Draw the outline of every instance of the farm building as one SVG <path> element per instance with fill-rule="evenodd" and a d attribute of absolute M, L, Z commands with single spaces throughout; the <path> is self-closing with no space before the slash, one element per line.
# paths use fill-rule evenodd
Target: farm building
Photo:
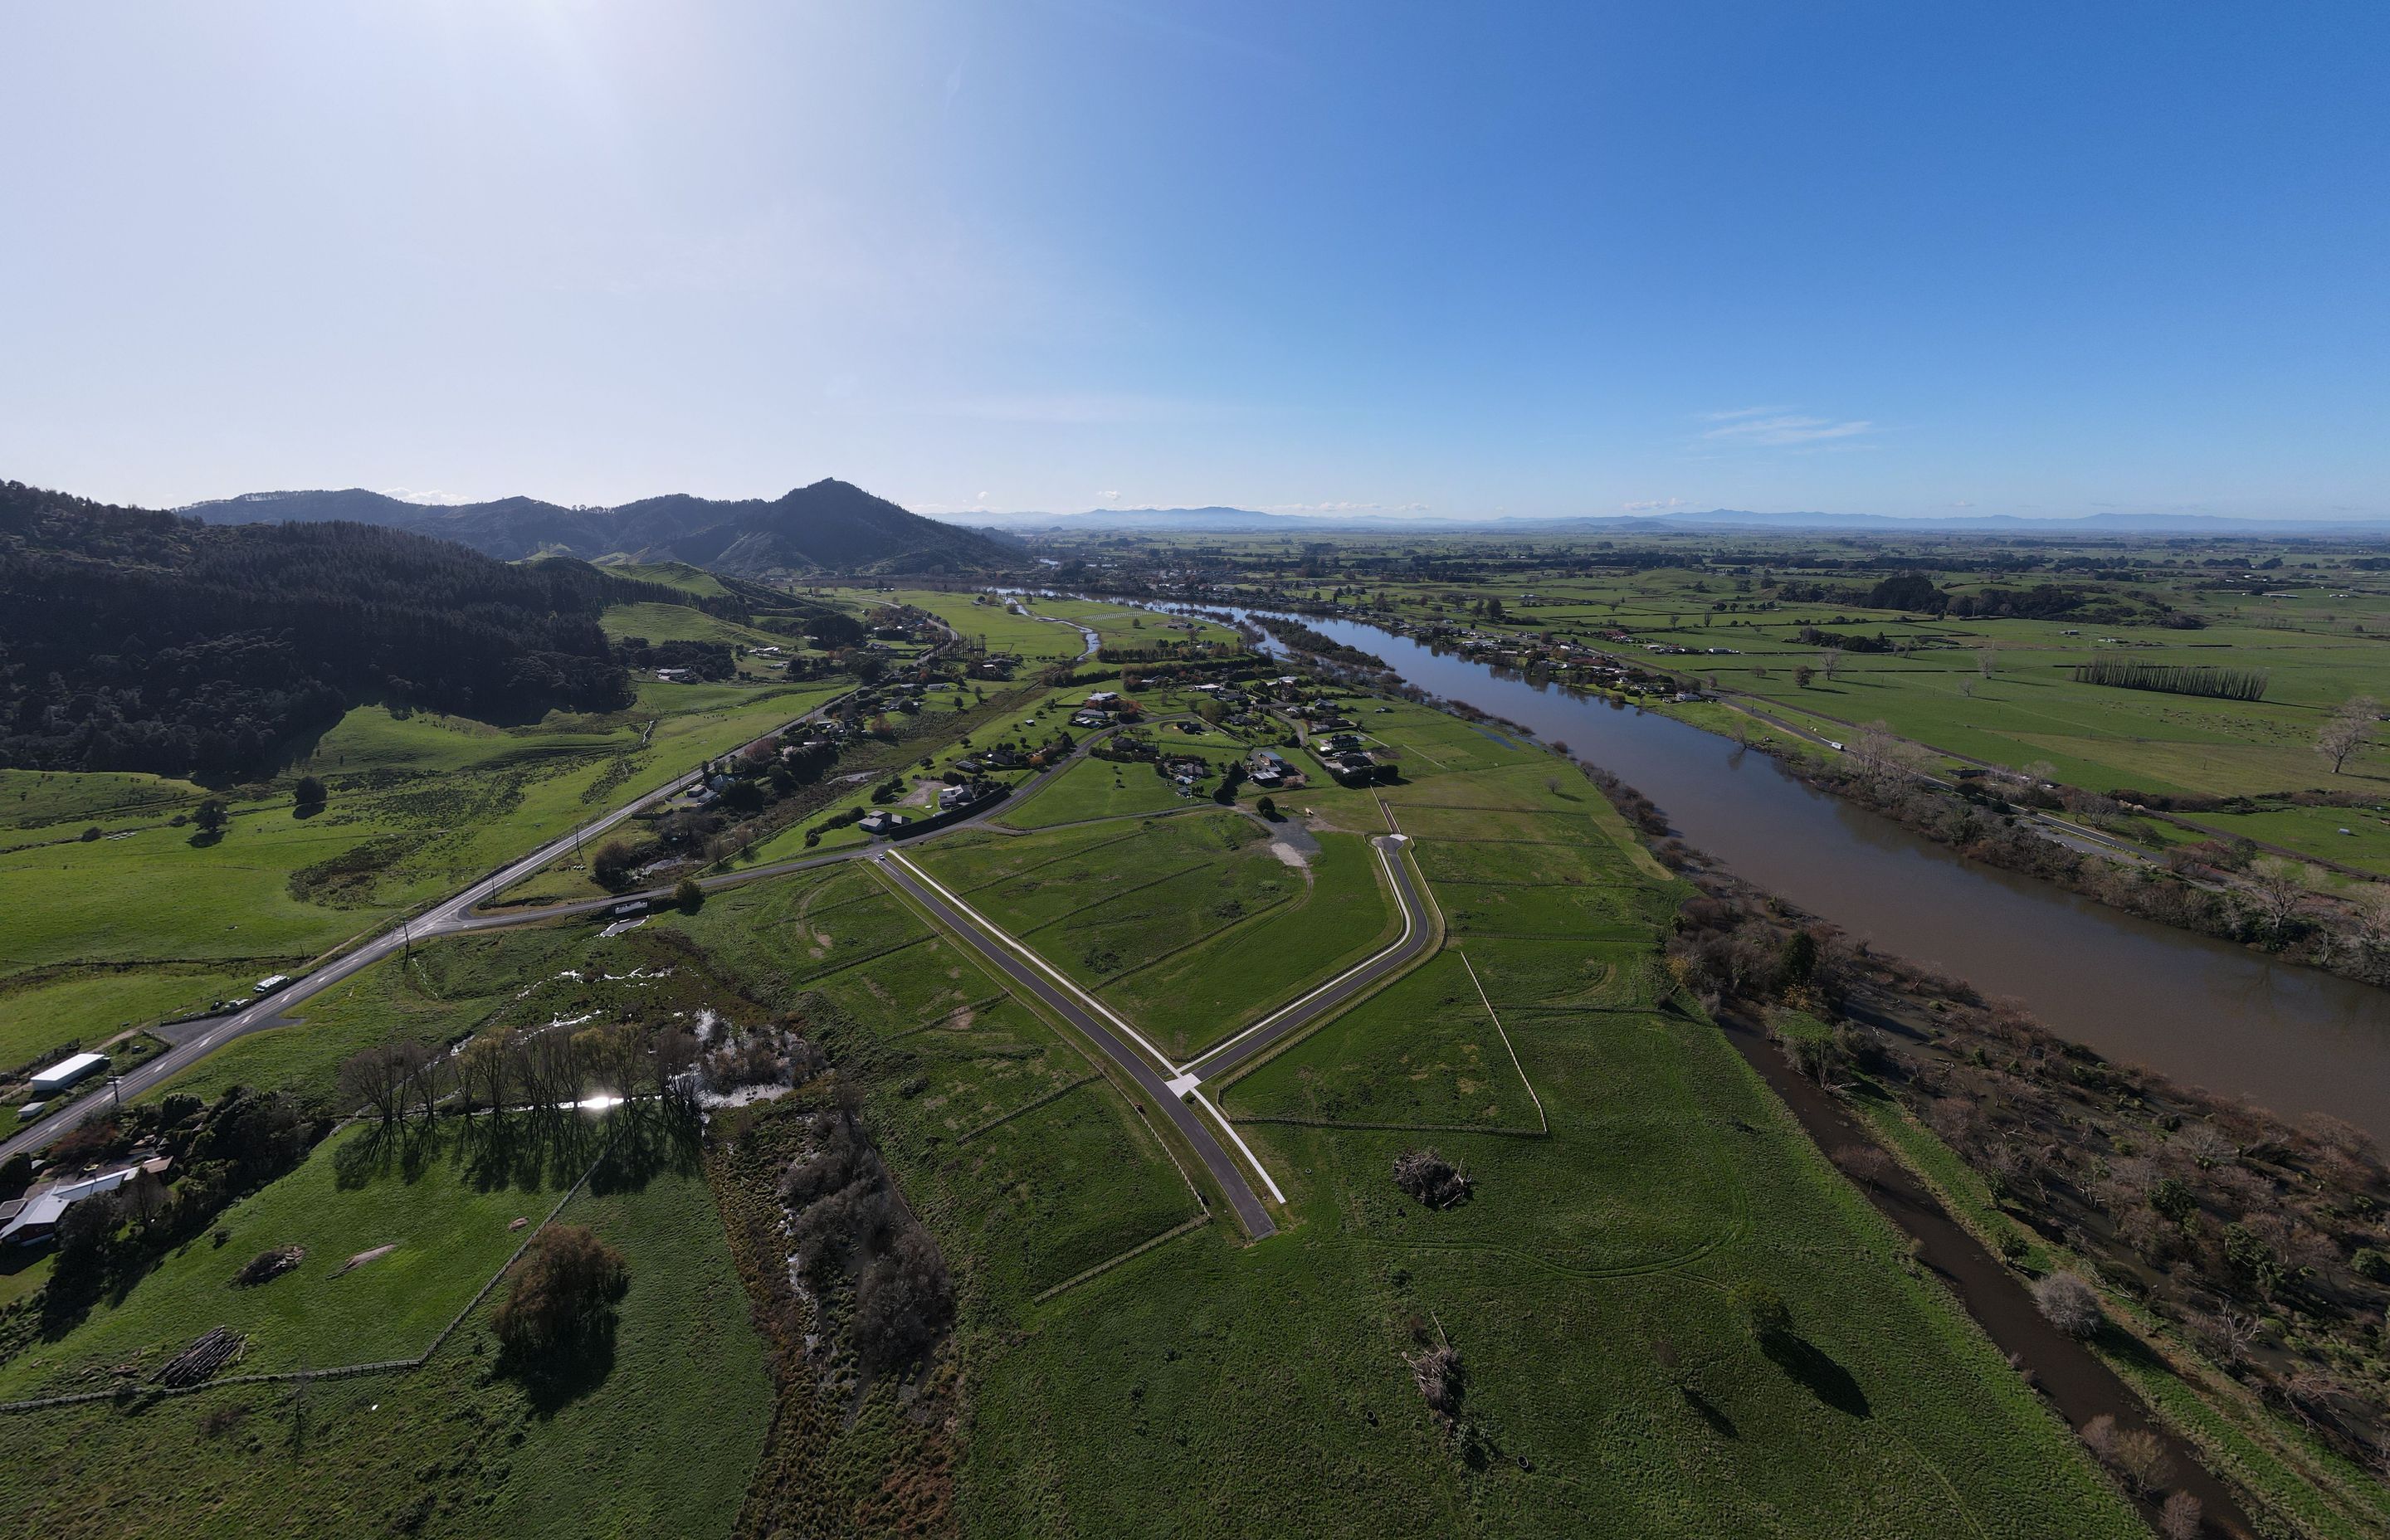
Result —
<path fill-rule="evenodd" d="M 86 1052 L 76 1054 L 35 1073 L 30 1080 L 31 1089 L 39 1097 L 50 1096 L 106 1069 L 109 1060 L 103 1055 Z"/>

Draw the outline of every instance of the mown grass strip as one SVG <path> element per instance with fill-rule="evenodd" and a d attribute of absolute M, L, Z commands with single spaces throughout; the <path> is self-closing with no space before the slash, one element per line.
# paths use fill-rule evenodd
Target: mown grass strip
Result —
<path fill-rule="evenodd" d="M 1460 953 L 1467 972 L 1510 1055 L 1521 1081 L 1527 1090 L 1538 1114 L 1539 1131 L 1548 1135 L 1549 1131 L 1548 1119 L 1540 1097 L 1527 1076 L 1503 1025 L 1471 962 L 1464 948 L 1457 948 Z"/>
<path fill-rule="evenodd" d="M 1021 1116 L 1050 1105 L 1073 1091 L 1104 1078 L 1100 1072 L 1090 1072 L 1023 1105 L 956 1136 L 956 1144 L 963 1144 Z M 1031 1053 L 1018 1056 L 1026 1058 L 1044 1051 L 1041 1046 Z"/>
<path fill-rule="evenodd" d="M 1042 1303 L 1124 1264 L 1144 1253 L 1210 1223 L 1212 1218 L 1210 1213 L 1201 1213 L 1189 1220 L 1054 1286 L 1034 1296 L 1032 1303 Z"/>

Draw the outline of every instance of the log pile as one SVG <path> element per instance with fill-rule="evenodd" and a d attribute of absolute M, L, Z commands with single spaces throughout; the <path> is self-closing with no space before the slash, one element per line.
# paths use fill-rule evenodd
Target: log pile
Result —
<path fill-rule="evenodd" d="M 238 1355 L 245 1346 L 245 1337 L 221 1326 L 200 1336 L 186 1349 L 161 1367 L 154 1378 L 155 1382 L 170 1388 L 184 1388 L 199 1383 L 212 1377 Z"/>

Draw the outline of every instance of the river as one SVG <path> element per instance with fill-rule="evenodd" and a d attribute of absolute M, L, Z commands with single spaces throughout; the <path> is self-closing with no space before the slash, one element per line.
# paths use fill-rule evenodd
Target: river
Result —
<path fill-rule="evenodd" d="M 1884 950 L 1968 982 L 1985 996 L 2015 998 L 2049 1029 L 2114 1059 L 2141 1063 L 2176 1080 L 2293 1115 L 2312 1110 L 2339 1115 L 2390 1146 L 2390 992 L 2266 958 L 2246 949 L 2130 917 L 2040 880 L 1968 861 L 1889 820 L 1804 785 L 1771 758 L 1658 713 L 1573 697 L 1358 622 L 1305 616 L 1303 623 L 1381 659 L 1416 687 L 1510 720 L 1614 773 L 1658 803 L 1686 841 L 1725 862 L 1734 872 Z"/>

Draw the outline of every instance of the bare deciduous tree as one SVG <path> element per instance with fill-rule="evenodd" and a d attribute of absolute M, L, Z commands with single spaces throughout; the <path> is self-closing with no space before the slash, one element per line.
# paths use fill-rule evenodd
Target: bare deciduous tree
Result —
<path fill-rule="evenodd" d="M 1976 649 L 1974 656 L 1980 675 L 1986 680 L 1994 676 L 1998 661 L 1997 650 L 1989 646 Z"/>
<path fill-rule="evenodd" d="M 2256 903 L 2258 912 L 2269 930 L 2279 935 L 2294 919 L 2306 889 L 2300 863 L 2271 856 L 2250 864 L 2247 890 Z"/>
<path fill-rule="evenodd" d="M 2203 1315 L 2193 1323 L 2195 1331 L 2215 1354 L 2228 1365 L 2245 1363 L 2259 1336 L 2259 1325 L 2255 1318 L 2226 1303 L 2213 1314 Z"/>
<path fill-rule="evenodd" d="M 2136 1495 L 2144 1497 L 2173 1482 L 2175 1466 L 2160 1436 L 2147 1429 L 2135 1429 L 2115 1432 L 2107 1460 Z"/>
<path fill-rule="evenodd" d="M 2358 695 L 2343 703 L 2319 729 L 2315 746 L 2319 753 L 2331 762 L 2334 775 L 2342 774 L 2346 760 L 2368 744 L 2382 712 L 2381 703 L 2371 696 Z"/>
<path fill-rule="evenodd" d="M 1833 1152 L 1833 1162 L 1872 1193 L 1897 1170 L 1897 1161 L 1881 1147 L 1873 1144 L 1853 1144 L 1841 1147 Z"/>
<path fill-rule="evenodd" d="M 2200 1540 L 2204 1531 L 2204 1508 L 2199 1499 L 2187 1492 L 2177 1492 L 2169 1496 L 2162 1508 L 2158 1528 L 2163 1540 Z"/>
<path fill-rule="evenodd" d="M 2037 1282 L 2032 1290 L 2037 1309 L 2051 1325 L 2071 1337 L 2085 1338 L 2094 1335 L 2105 1320 L 2096 1291 L 2080 1276 L 2066 1272 L 2056 1272 Z"/>

